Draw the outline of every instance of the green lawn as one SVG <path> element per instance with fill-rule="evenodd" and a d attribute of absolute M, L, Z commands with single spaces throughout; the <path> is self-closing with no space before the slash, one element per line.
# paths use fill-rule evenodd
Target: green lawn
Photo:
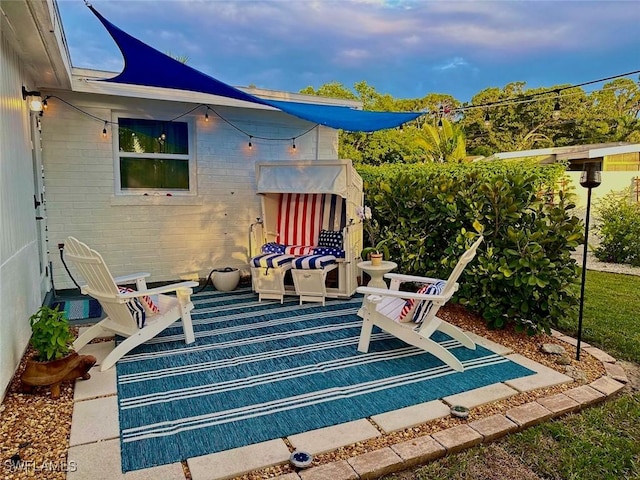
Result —
<path fill-rule="evenodd" d="M 582 340 L 600 348 L 618 359 L 640 363 L 640 276 L 624 275 L 593 271 L 587 271 L 585 286 L 585 296 L 583 317 Z M 573 336 L 577 336 L 577 321 L 571 322 L 560 322 L 559 329 Z"/>
<path fill-rule="evenodd" d="M 558 479 L 595 480 L 640 479 L 640 392 L 627 392 L 598 406 L 560 418 L 509 436 L 497 442 L 473 448 L 467 451 L 435 461 L 417 469 L 387 476 L 385 480 L 463 480 L 480 479 L 505 480 L 513 478 L 523 480 Z M 586 276 L 582 339 L 619 359 L 640 363 L 640 276 L 634 276 L 588 271 Z M 577 321 L 561 323 L 558 329 L 575 337 L 577 330 Z"/>

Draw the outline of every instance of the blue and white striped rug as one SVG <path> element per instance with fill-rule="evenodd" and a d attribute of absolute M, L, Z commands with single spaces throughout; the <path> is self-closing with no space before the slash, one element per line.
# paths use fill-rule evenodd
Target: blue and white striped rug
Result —
<path fill-rule="evenodd" d="M 291 297 L 282 305 L 276 301 L 257 302 L 257 296 L 247 290 L 240 289 L 229 293 L 210 291 L 195 295 L 193 315 L 196 343 L 185 345 L 179 328 L 173 328 L 132 351 L 117 364 L 117 374 L 123 472 L 169 463 L 358 419 L 534 373 L 481 347 L 470 351 L 442 333 L 434 337 L 462 360 L 466 370 L 459 374 L 434 357 L 379 331 L 373 335 L 369 354 L 356 352 L 361 321 L 356 314 L 362 299 L 328 300 L 325 308 L 316 303 L 298 305 L 297 298 Z"/>

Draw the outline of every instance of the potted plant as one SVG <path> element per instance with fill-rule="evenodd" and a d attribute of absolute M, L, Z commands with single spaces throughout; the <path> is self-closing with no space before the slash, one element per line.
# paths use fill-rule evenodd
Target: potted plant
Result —
<path fill-rule="evenodd" d="M 378 222 L 372 218 L 372 213 L 370 207 L 366 206 L 356 208 L 356 212 L 363 224 L 364 231 L 365 231 L 369 240 L 370 246 L 363 248 L 360 255 L 363 260 L 370 260 L 373 266 L 380 265 L 383 259 L 389 258 L 389 251 L 385 240 L 377 242 L 378 237 L 380 233 L 380 226 Z"/>
<path fill-rule="evenodd" d="M 78 355 L 72 348 L 73 335 L 67 320 L 57 307 L 53 309 L 47 306 L 42 306 L 29 319 L 32 332 L 30 343 L 35 352 L 32 358 L 27 360 L 26 367 L 21 377 L 23 389 L 28 392 L 35 386 L 51 386 L 52 398 L 58 398 L 60 394 L 60 385 L 62 381 L 71 380 L 81 377 L 85 379 L 91 378 L 88 371 L 96 362 L 95 357 L 88 355 Z"/>

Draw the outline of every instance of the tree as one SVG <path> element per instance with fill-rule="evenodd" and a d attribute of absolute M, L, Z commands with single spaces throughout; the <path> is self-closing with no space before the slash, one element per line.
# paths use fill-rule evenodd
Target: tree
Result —
<path fill-rule="evenodd" d="M 420 131 L 420 134 L 416 137 L 415 142 L 424 152 L 426 161 L 459 163 L 465 161 L 466 157 L 465 138 L 462 129 L 445 118 L 441 118 L 441 125 L 435 126 L 426 122 Z"/>

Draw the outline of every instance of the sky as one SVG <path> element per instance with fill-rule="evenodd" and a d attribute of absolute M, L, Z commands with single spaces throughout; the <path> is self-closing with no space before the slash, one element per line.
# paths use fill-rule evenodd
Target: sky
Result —
<path fill-rule="evenodd" d="M 421 98 L 430 93 L 448 94 L 463 102 L 469 102 L 476 93 L 491 87 L 503 87 L 512 82 L 525 82 L 527 88 L 573 85 L 640 70 L 640 1 L 508 0 L 437 0 L 93 0 L 92 4 L 105 18 L 126 32 L 162 52 L 189 58 L 186 64 L 230 85 L 296 92 L 308 86 L 316 88 L 330 82 L 338 82 L 349 88 L 364 80 L 378 92 L 398 98 Z M 81 0 L 57 0 L 73 66 L 118 72 L 123 68 L 122 56 L 103 26 Z M 601 88 L 604 84 L 595 84 L 584 88 L 589 91 Z M 628 77 L 638 81 L 638 74 Z"/>

